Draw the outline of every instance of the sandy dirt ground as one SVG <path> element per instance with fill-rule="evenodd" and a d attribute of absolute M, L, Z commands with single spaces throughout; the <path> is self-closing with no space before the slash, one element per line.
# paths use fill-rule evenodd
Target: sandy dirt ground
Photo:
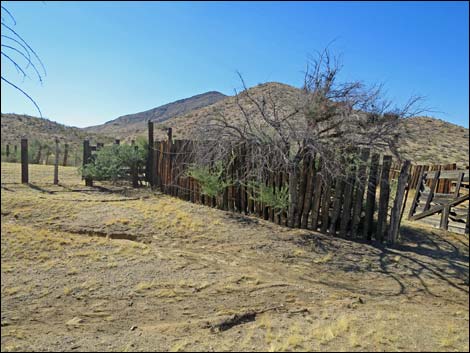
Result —
<path fill-rule="evenodd" d="M 2 163 L 1 220 L 1 351 L 287 351 L 442 351 L 469 351 L 469 238 L 404 222 L 402 244 L 393 249 L 330 237 L 306 230 L 294 230 L 251 217 L 221 211 L 179 200 L 162 194 L 116 186 L 85 188 L 75 168 L 60 168 L 60 185 L 52 186 L 52 167 L 30 165 L 30 185 L 19 184 L 20 168 L 18 164 Z"/>

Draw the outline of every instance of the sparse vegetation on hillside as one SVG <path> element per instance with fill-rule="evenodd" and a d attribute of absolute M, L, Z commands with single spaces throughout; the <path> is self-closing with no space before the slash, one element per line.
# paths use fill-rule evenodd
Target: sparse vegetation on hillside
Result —
<path fill-rule="evenodd" d="M 28 145 L 29 159 L 31 163 L 54 163 L 53 153 L 55 153 L 55 145 L 54 140 L 56 136 L 59 140 L 60 152 L 63 158 L 64 146 L 66 142 L 69 146 L 69 152 L 68 165 L 79 165 L 82 159 L 83 141 L 90 138 L 91 143 L 96 144 L 96 142 L 111 143 L 114 138 L 105 135 L 88 132 L 76 127 L 70 127 L 47 119 L 34 117 L 26 115 L 10 114 L 2 114 L 0 119 L 1 129 L 2 160 L 6 160 L 6 145 L 9 144 L 11 156 L 8 161 L 19 161 L 20 145 L 21 138 L 28 138 Z M 16 146 L 17 154 L 14 155 L 14 146 Z"/>
<path fill-rule="evenodd" d="M 183 115 L 190 111 L 210 105 L 224 99 L 226 96 L 219 92 L 207 92 L 202 94 L 197 95 L 166 104 L 143 112 L 125 115 L 101 125 L 93 126 L 84 129 L 88 132 L 101 133 L 123 138 L 131 136 L 135 136 L 146 132 L 147 126 L 146 121 L 163 122 L 176 116 Z"/>

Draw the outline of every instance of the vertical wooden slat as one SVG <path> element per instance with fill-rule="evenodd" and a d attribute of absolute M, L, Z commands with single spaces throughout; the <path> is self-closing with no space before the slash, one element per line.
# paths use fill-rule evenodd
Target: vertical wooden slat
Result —
<path fill-rule="evenodd" d="M 351 231 L 352 236 L 357 236 L 358 234 L 362 211 L 364 199 L 365 186 L 367 181 L 367 162 L 369 158 L 370 150 L 365 148 L 360 151 L 360 162 L 357 174 L 357 183 L 356 191 L 354 195 L 353 208 L 352 222 Z"/>
<path fill-rule="evenodd" d="M 324 184 L 322 186 L 323 189 L 321 205 L 321 216 L 322 220 L 321 225 L 321 232 L 323 233 L 327 233 L 329 222 L 330 205 L 331 201 L 331 188 L 332 182 L 328 176 L 325 182 L 324 180 Z"/>
<path fill-rule="evenodd" d="M 341 212 L 343 200 L 343 194 L 345 185 L 345 181 L 343 177 L 338 177 L 335 186 L 335 190 L 332 215 L 330 223 L 329 230 L 330 235 L 335 236 L 338 222 Z"/>
<path fill-rule="evenodd" d="M 89 140 L 85 140 L 83 146 L 83 166 L 84 166 L 90 162 L 91 152 L 90 143 L 89 145 Z M 90 177 L 86 177 L 85 180 L 85 185 L 88 186 L 93 186 L 93 182 L 91 178 Z"/>
<path fill-rule="evenodd" d="M 374 153 L 371 158 L 371 165 L 370 167 L 368 184 L 366 200 L 365 214 L 363 232 L 364 237 L 368 240 L 371 240 L 372 233 L 373 219 L 374 212 L 375 208 L 375 204 L 376 192 L 377 181 L 379 158 L 378 154 Z"/>
<path fill-rule="evenodd" d="M 276 171 L 275 175 L 276 185 L 276 192 L 280 193 L 282 189 L 283 185 L 282 180 L 282 171 Z M 278 209 L 277 211 L 276 209 L 276 216 L 275 214 L 277 224 L 280 225 L 282 224 L 282 214 L 283 210 L 282 209 Z"/>
<path fill-rule="evenodd" d="M 282 224 L 286 226 L 288 226 L 288 222 L 289 220 L 288 215 L 290 205 L 285 210 L 284 209 L 282 215 L 283 217 Z M 289 173 L 288 175 L 287 171 L 283 171 L 283 185 L 286 187 L 288 187 L 289 183 Z"/>
<path fill-rule="evenodd" d="M 458 198 L 459 196 L 460 190 L 464 176 L 465 172 L 460 172 L 457 178 L 457 181 L 455 190 L 453 196 L 454 198 Z"/>
<path fill-rule="evenodd" d="M 63 166 L 67 166 L 68 154 L 68 148 L 70 146 L 66 143 L 64 145 L 64 151 Z"/>
<path fill-rule="evenodd" d="M 378 217 L 377 224 L 376 239 L 381 242 L 385 239 L 387 218 L 389 199 L 390 190 L 389 175 L 392 160 L 392 156 L 384 156 L 383 159 L 381 176 L 380 181 L 380 192 L 379 196 Z"/>
<path fill-rule="evenodd" d="M 275 181 L 274 175 L 274 172 L 270 171 L 269 172 L 268 185 L 275 196 L 276 192 Z M 270 208 L 269 206 L 269 219 L 271 222 L 275 222 L 275 209 L 272 205 Z"/>
<path fill-rule="evenodd" d="M 28 140 L 24 138 L 22 139 L 21 140 L 21 183 L 29 183 L 28 164 Z"/>
<path fill-rule="evenodd" d="M 340 224 L 340 237 L 344 237 L 348 236 L 349 232 L 348 231 L 351 218 L 352 204 L 353 194 L 354 190 L 355 176 L 355 169 L 353 165 L 346 181 L 346 184 L 344 192 L 344 199 L 343 210 L 341 215 Z"/>
<path fill-rule="evenodd" d="M 400 171 L 398 179 L 397 189 L 391 213 L 390 220 L 390 225 L 388 233 L 388 242 L 393 245 L 398 239 L 401 220 L 404 209 L 402 205 L 404 206 L 406 202 L 406 197 L 404 198 L 406 185 L 409 178 L 410 162 L 409 160 L 405 160 Z M 408 192 L 409 188 L 408 184 L 408 190 L 406 190 Z"/>
<path fill-rule="evenodd" d="M 311 211 L 311 216 L 310 220 L 309 229 L 316 231 L 318 227 L 319 219 L 320 205 L 322 193 L 322 178 L 318 169 L 314 177 L 313 188 L 313 195 Z"/>
<path fill-rule="evenodd" d="M 154 158 L 154 128 L 154 124 L 152 121 L 148 121 L 148 152 L 147 156 L 146 173 L 147 181 L 152 188 L 154 187 L 154 183 L 153 185 L 154 180 L 153 175 L 154 171 L 153 170 L 152 165 Z"/>
<path fill-rule="evenodd" d="M 440 226 L 441 229 L 446 230 L 448 229 L 449 216 L 450 210 L 450 206 L 445 206 L 442 211 L 441 215 Z"/>
<path fill-rule="evenodd" d="M 308 224 L 309 216 L 312 204 L 313 190 L 314 185 L 315 169 L 315 156 L 313 156 L 309 159 L 308 163 L 306 176 L 307 180 L 306 179 L 305 194 L 303 208 L 301 219 L 301 228 L 307 228 Z"/>
<path fill-rule="evenodd" d="M 58 184 L 59 180 L 58 176 L 59 158 L 59 139 L 57 138 L 55 138 L 55 154 L 54 169 L 54 173 L 53 184 L 56 185 Z"/>
<path fill-rule="evenodd" d="M 299 187 L 298 194 L 297 211 L 295 217 L 294 228 L 300 228 L 301 224 L 301 220 L 303 213 L 305 198 L 306 187 L 309 173 L 310 160 L 309 156 L 304 156 L 301 167 L 299 171 Z"/>
<path fill-rule="evenodd" d="M 424 187 L 424 183 L 426 176 L 426 174 L 424 168 L 420 168 L 420 173 L 418 177 L 418 180 L 415 186 L 415 194 L 411 205 L 410 208 L 408 216 L 408 220 L 413 216 L 419 201 L 420 195 Z"/>
<path fill-rule="evenodd" d="M 464 233 L 468 235 L 470 232 L 470 204 L 469 207 L 467 209 L 467 215 L 466 222 L 465 231 Z"/>
<path fill-rule="evenodd" d="M 428 210 L 430 207 L 431 202 L 434 196 L 434 195 L 438 181 L 439 181 L 440 170 L 438 170 L 434 172 L 434 176 L 431 182 L 430 189 L 423 211 L 423 212 Z"/>
<path fill-rule="evenodd" d="M 246 168 L 246 147 L 244 144 L 239 147 L 240 159 L 239 170 L 240 172 L 239 177 L 239 181 L 241 181 L 246 172 L 245 170 Z M 241 208 L 241 212 L 245 214 L 247 213 L 247 197 L 246 188 L 242 183 L 240 186 L 241 198 L 241 202 L 240 204 Z"/>

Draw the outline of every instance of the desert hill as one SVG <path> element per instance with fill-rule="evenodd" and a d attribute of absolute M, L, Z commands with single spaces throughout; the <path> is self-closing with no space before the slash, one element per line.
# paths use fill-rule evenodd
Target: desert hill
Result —
<path fill-rule="evenodd" d="M 414 117 L 403 120 L 405 133 L 400 142 L 400 151 L 404 157 L 409 159 L 415 163 L 429 163 L 442 164 L 455 162 L 467 166 L 469 162 L 469 129 L 438 119 L 430 117 Z M 163 124 L 157 124 L 156 128 L 162 128 L 155 134 L 160 138 L 165 138 L 165 127 L 172 127 L 174 138 L 191 138 L 191 130 L 205 120 L 222 115 L 228 117 L 232 121 L 239 119 L 243 119 L 243 115 L 239 108 L 235 97 L 231 96 L 211 105 L 194 110 L 186 114 L 169 119 Z M 271 98 L 277 103 L 278 109 L 290 112 L 301 104 L 302 97 L 300 89 L 281 83 L 271 82 L 258 85 L 249 89 L 249 94 L 258 101 L 262 103 L 262 97 Z M 247 111 L 255 111 L 254 104 L 240 96 L 240 100 Z"/>
<path fill-rule="evenodd" d="M 109 135 L 127 137 L 131 134 L 138 135 L 147 129 L 147 121 L 152 121 L 158 123 L 163 122 L 173 117 L 185 114 L 196 109 L 205 107 L 224 99 L 226 96 L 219 92 L 211 91 L 173 102 L 145 111 L 133 114 L 124 115 L 101 125 L 87 127 L 85 130 L 96 133 L 103 133 Z"/>
<path fill-rule="evenodd" d="M 17 151 L 19 151 L 20 142 L 21 138 L 27 138 L 30 152 L 40 144 L 46 151 L 54 151 L 54 139 L 58 136 L 60 143 L 62 147 L 65 143 L 69 143 L 69 150 L 70 162 L 74 164 L 75 158 L 81 160 L 83 141 L 88 138 L 92 143 L 100 142 L 107 143 L 113 142 L 112 138 L 102 134 L 90 132 L 80 128 L 68 126 L 44 118 L 40 118 L 27 115 L 11 114 L 1 114 L 1 135 L 2 155 L 7 144 L 10 144 L 11 151 L 14 151 L 14 146 L 17 145 Z"/>
<path fill-rule="evenodd" d="M 201 125 L 205 120 L 222 115 L 233 121 L 243 118 L 235 96 L 226 96 L 218 92 L 208 92 L 174 102 L 140 113 L 125 115 L 101 125 L 84 128 L 70 127 L 43 119 L 13 114 L 2 114 L 1 129 L 3 146 L 7 143 L 18 143 L 22 135 L 47 141 L 52 141 L 54 135 L 80 148 L 83 139 L 88 138 L 105 142 L 112 141 L 115 137 L 125 141 L 148 135 L 146 122 L 150 120 L 155 122 L 155 133 L 156 139 L 165 139 L 167 127 L 173 127 L 173 138 L 186 138 L 191 139 L 193 129 Z M 440 164 L 456 162 L 467 167 L 469 163 L 469 152 L 468 145 L 469 133 L 468 129 L 442 120 L 430 117 L 414 117 L 403 121 L 406 133 L 401 139 L 400 150 L 403 156 L 417 163 L 431 163 Z M 261 102 L 263 97 L 276 101 L 277 109 L 289 112 L 301 105 L 302 97 L 300 89 L 289 85 L 273 82 L 269 82 L 250 88 L 249 92 L 252 97 Z M 240 101 L 248 112 L 256 110 L 254 104 L 242 96 L 238 96 Z"/>

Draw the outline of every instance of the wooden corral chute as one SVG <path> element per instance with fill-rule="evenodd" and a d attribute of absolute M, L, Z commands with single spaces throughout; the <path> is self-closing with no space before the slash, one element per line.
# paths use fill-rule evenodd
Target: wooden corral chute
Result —
<path fill-rule="evenodd" d="M 449 171 L 445 170 L 427 171 L 422 170 L 420 174 L 417 183 L 415 196 L 409 212 L 408 219 L 414 221 L 420 221 L 452 232 L 469 234 L 469 170 L 455 170 Z M 449 193 L 439 192 L 438 186 L 443 180 L 449 185 Z"/>

